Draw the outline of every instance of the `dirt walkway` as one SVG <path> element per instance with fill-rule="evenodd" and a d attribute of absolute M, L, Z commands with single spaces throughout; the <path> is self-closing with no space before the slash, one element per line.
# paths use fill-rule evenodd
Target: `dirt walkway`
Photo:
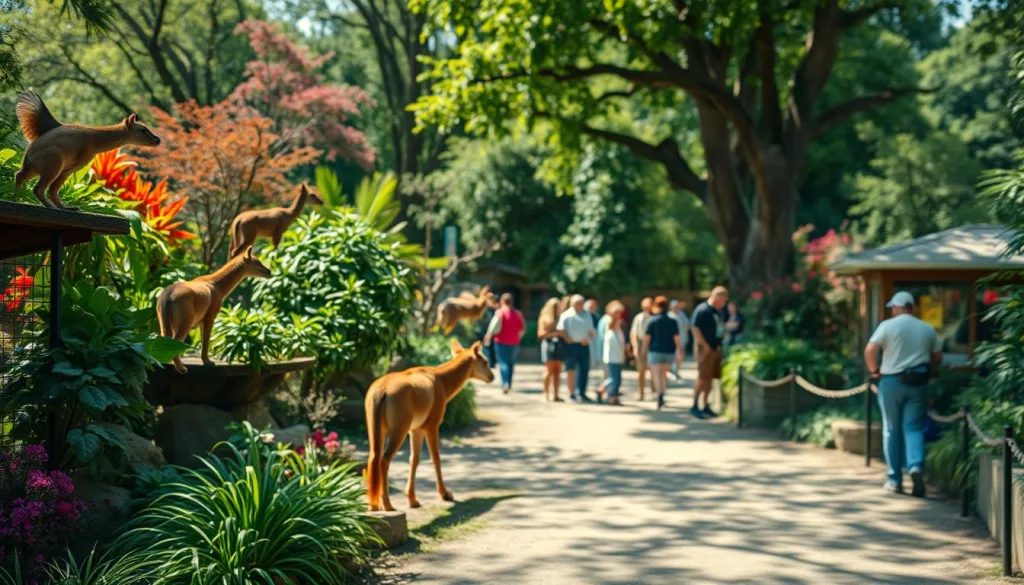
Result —
<path fill-rule="evenodd" d="M 786 584 L 932 584 L 997 583 L 998 549 L 986 536 L 979 521 L 959 519 L 955 503 L 890 496 L 882 491 L 882 467 L 864 468 L 860 458 L 779 441 L 772 435 L 693 419 L 684 411 L 692 399 L 688 381 L 672 386 L 666 411 L 655 412 L 652 402 L 616 407 L 544 403 L 540 393 L 540 367 L 527 366 L 517 369 L 517 392 L 505 397 L 493 386 L 480 388 L 478 399 L 483 415 L 493 421 L 472 436 L 447 443 L 441 448 L 446 482 L 459 501 L 420 529 L 421 541 L 410 546 L 419 553 L 399 556 L 381 578 L 388 583 L 463 584 Z M 418 475 L 419 499 L 436 513 L 440 510 L 429 460 L 425 458 Z M 404 510 L 405 454 L 391 474 L 395 505 Z M 635 373 L 628 372 L 625 396 L 632 399 L 636 388 Z M 412 524 L 425 516 L 411 515 Z"/>

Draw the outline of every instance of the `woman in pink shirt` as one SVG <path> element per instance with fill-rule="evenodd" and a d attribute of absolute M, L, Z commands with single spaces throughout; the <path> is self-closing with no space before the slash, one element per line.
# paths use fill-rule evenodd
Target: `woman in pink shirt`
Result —
<path fill-rule="evenodd" d="M 513 308 L 513 299 L 511 294 L 505 293 L 500 296 L 500 307 L 491 320 L 485 340 L 485 344 L 494 341 L 504 393 L 509 394 L 511 387 L 515 362 L 521 340 L 525 330 L 525 323 L 521 312 Z"/>

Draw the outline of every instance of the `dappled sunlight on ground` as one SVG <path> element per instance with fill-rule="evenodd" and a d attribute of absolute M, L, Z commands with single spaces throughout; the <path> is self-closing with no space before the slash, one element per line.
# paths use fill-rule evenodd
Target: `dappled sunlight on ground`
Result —
<path fill-rule="evenodd" d="M 479 433 L 442 446 L 445 480 L 460 502 L 474 502 L 458 519 L 437 521 L 471 525 L 381 571 L 389 583 L 487 584 L 508 583 L 608 584 L 653 583 L 864 584 L 868 583 L 943 584 L 1000 582 L 989 576 L 1001 557 L 977 521 L 960 519 L 954 503 L 892 496 L 880 490 L 884 479 L 880 464 L 866 470 L 860 458 L 779 441 L 770 434 L 713 422 L 695 421 L 685 412 L 692 399 L 687 382 L 672 384 L 666 411 L 656 412 L 653 402 L 635 403 L 636 373 L 627 373 L 623 395 L 630 400 L 626 407 L 545 403 L 539 393 L 541 368 L 528 365 L 517 370 L 519 390 L 506 397 L 494 386 L 479 386 L 478 400 L 484 417 L 497 422 Z M 418 473 L 418 498 L 428 507 L 438 505 L 432 468 L 425 457 Z M 406 450 L 391 472 L 395 506 L 405 509 Z"/>

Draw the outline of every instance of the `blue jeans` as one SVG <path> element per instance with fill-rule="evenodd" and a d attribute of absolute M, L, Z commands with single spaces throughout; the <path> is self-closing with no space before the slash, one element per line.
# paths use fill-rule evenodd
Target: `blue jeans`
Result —
<path fill-rule="evenodd" d="M 589 346 L 585 346 L 579 343 L 566 344 L 566 370 L 576 370 L 576 375 L 574 396 L 581 398 L 585 397 L 590 365 L 590 351 Z"/>
<path fill-rule="evenodd" d="M 620 392 L 622 377 L 622 364 L 609 363 L 605 364 L 608 374 L 608 378 L 604 381 L 602 385 L 607 388 L 609 398 L 619 396 Z"/>
<path fill-rule="evenodd" d="M 503 387 L 511 387 L 514 370 L 515 362 L 519 347 L 516 345 L 503 344 L 494 342 L 494 345 L 499 367 L 499 371 Z"/>
<path fill-rule="evenodd" d="M 493 342 L 490 344 L 485 346 L 485 356 L 487 357 L 490 368 L 494 368 L 497 362 L 497 358 L 495 348 L 495 343 Z"/>
<path fill-rule="evenodd" d="M 928 386 L 912 387 L 902 384 L 896 375 L 883 375 L 880 380 L 878 400 L 883 420 L 883 447 L 888 469 L 888 479 L 898 486 L 902 485 L 903 468 L 924 470 L 924 431 L 928 400 Z"/>

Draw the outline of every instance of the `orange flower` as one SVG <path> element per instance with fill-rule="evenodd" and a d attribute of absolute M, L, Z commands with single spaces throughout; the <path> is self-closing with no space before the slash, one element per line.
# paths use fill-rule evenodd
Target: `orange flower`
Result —
<path fill-rule="evenodd" d="M 188 199 L 184 197 L 166 204 L 171 195 L 167 190 L 167 179 L 162 180 L 154 187 L 152 182 L 143 181 L 135 169 L 137 163 L 128 159 L 126 155 L 120 149 L 97 155 L 91 167 L 95 180 L 114 192 L 123 200 L 138 203 L 134 208 L 148 225 L 165 236 L 173 243 L 182 240 L 195 238 L 194 234 L 177 228 L 184 223 L 175 219 Z"/>

